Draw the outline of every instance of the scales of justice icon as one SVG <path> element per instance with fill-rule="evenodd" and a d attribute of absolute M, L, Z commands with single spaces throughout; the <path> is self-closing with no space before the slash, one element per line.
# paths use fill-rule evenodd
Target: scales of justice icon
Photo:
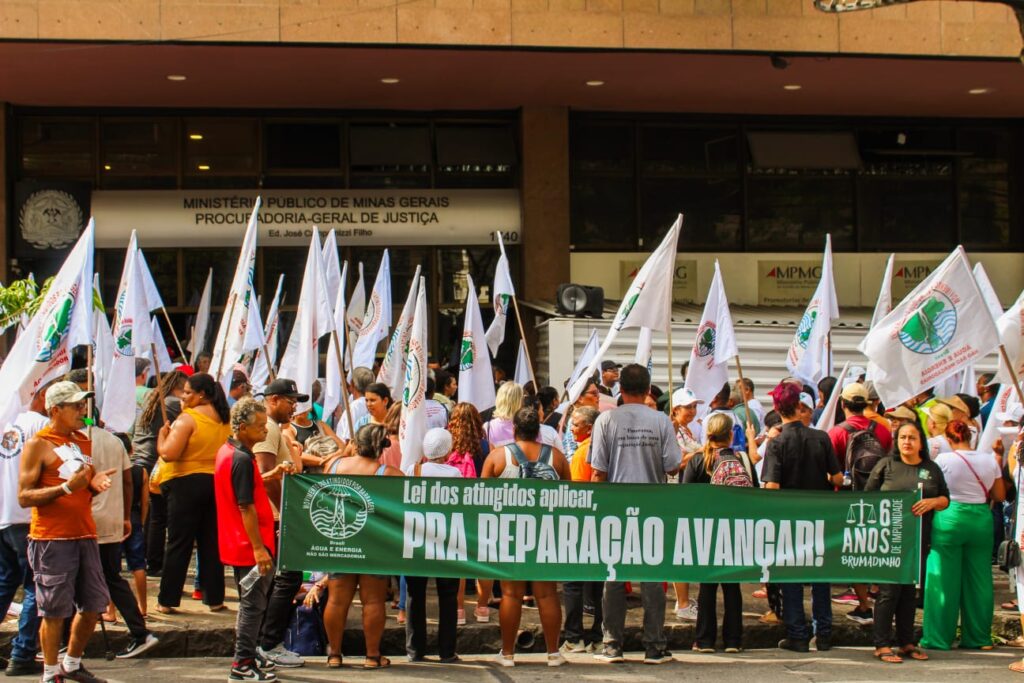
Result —
<path fill-rule="evenodd" d="M 846 520 L 848 524 L 855 524 L 861 528 L 867 524 L 873 524 L 877 523 L 877 516 L 874 504 L 865 502 L 861 500 L 857 503 L 850 504 Z"/>

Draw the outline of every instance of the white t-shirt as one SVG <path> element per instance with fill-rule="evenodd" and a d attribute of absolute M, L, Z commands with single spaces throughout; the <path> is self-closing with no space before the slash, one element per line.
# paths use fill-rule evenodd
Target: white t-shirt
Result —
<path fill-rule="evenodd" d="M 354 427 L 358 432 L 358 424 L 361 418 L 369 414 L 368 413 L 364 396 L 349 402 L 349 409 Z M 344 411 L 343 406 L 339 406 L 337 414 L 338 416 L 337 424 L 335 428 L 336 434 L 343 440 L 349 440 L 351 437 L 349 430 L 348 422 Z"/>
<path fill-rule="evenodd" d="M 19 471 L 21 454 L 25 443 L 48 423 L 48 418 L 36 412 L 28 411 L 18 415 L 13 422 L 4 429 L 0 442 L 0 529 L 16 524 L 30 524 L 31 509 L 21 507 L 18 503 Z"/>
<path fill-rule="evenodd" d="M 461 472 L 458 468 L 446 464 L 428 461 L 421 464 L 419 476 L 424 477 L 449 478 L 462 478 Z M 403 472 L 407 476 L 415 476 L 416 464 L 408 466 Z"/>
<path fill-rule="evenodd" d="M 433 399 L 428 399 L 424 401 L 424 407 L 426 415 L 428 429 L 435 428 L 447 429 L 448 419 L 448 413 L 444 406 L 439 402 Z"/>
<path fill-rule="evenodd" d="M 955 502 L 966 503 L 985 503 L 990 489 L 1001 473 L 994 456 L 990 453 L 980 453 L 973 451 L 958 451 L 938 454 L 932 458 L 942 471 L 950 492 L 950 499 Z"/>
<path fill-rule="evenodd" d="M 943 435 L 938 435 L 928 439 L 928 444 L 929 452 L 932 458 L 942 453 L 949 453 L 953 450 L 948 441 Z"/>

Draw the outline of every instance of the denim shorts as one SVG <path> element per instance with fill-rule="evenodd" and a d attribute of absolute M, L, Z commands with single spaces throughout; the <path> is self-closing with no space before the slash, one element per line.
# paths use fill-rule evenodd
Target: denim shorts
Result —
<path fill-rule="evenodd" d="M 144 526 L 141 520 L 141 512 L 131 511 L 131 534 L 122 543 L 122 553 L 129 571 L 142 570 L 146 568 L 146 550 Z"/>

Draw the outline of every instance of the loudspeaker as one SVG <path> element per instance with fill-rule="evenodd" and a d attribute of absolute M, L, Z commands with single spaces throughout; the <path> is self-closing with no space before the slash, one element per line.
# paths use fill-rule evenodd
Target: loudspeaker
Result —
<path fill-rule="evenodd" d="M 604 295 L 603 288 L 569 283 L 558 286 L 556 301 L 556 311 L 561 315 L 580 317 L 603 318 Z"/>

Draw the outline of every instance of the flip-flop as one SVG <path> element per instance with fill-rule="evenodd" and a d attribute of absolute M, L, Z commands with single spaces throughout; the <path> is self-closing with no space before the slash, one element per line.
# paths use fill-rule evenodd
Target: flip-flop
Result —
<path fill-rule="evenodd" d="M 371 657 L 366 655 L 364 662 L 363 669 L 380 669 L 389 668 L 391 665 L 391 661 L 387 657 L 381 656 Z"/>
<path fill-rule="evenodd" d="M 343 656 L 340 654 L 329 654 L 327 658 L 327 667 L 333 669 L 341 668 L 343 665 Z"/>
<path fill-rule="evenodd" d="M 1000 605 L 1001 609 L 1008 610 L 1018 610 L 1019 607 L 1016 601 L 1012 601 L 1008 602 L 1005 602 Z"/>
<path fill-rule="evenodd" d="M 887 651 L 877 651 L 873 653 L 873 656 L 882 662 L 890 664 L 898 664 L 903 662 L 903 659 L 889 648 Z"/>
<path fill-rule="evenodd" d="M 928 661 L 930 658 L 925 652 L 918 647 L 914 646 L 910 646 L 900 649 L 900 654 L 905 657 L 908 657 L 916 661 Z"/>
<path fill-rule="evenodd" d="M 767 591 L 763 589 L 757 589 L 751 593 L 753 598 L 758 599 L 767 599 Z"/>

